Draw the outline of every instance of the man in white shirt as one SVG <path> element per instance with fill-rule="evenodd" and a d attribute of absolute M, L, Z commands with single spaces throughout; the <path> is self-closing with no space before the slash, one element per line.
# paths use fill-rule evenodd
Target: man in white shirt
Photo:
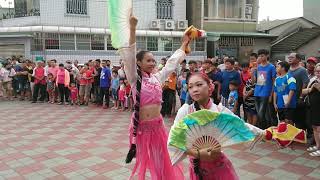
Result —
<path fill-rule="evenodd" d="M 123 64 L 122 60 L 120 60 L 120 64 L 121 68 L 118 70 L 118 74 L 120 79 L 123 78 L 127 77 L 126 76 L 124 69 L 124 62 Z"/>
<path fill-rule="evenodd" d="M 225 61 L 230 57 L 226 56 L 223 58 L 223 64 L 221 64 L 218 66 L 218 70 L 219 69 L 222 71 L 220 72 L 225 71 L 226 67 L 225 69 Z"/>

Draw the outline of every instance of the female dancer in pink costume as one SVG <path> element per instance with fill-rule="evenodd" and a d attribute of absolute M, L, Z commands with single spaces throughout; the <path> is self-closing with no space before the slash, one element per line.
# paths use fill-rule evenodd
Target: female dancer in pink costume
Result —
<path fill-rule="evenodd" d="M 190 168 L 189 166 L 191 180 L 237 180 L 239 179 L 234 169 L 232 164 L 228 158 L 222 153 L 220 149 L 214 151 L 209 148 L 205 148 L 199 150 L 191 149 L 187 150 L 184 154 L 190 156 Z M 175 119 L 175 123 L 176 123 L 188 114 L 201 109 L 208 109 L 214 112 L 222 112 L 230 114 L 234 114 L 230 110 L 220 104 L 218 106 L 211 100 L 210 96 L 214 89 L 214 87 L 207 75 L 202 73 L 195 73 L 190 76 L 188 83 L 188 90 L 192 99 L 194 103 L 190 105 L 185 103 L 179 110 L 177 115 Z M 249 129 L 256 134 L 263 134 L 264 131 L 249 124 L 245 124 Z M 178 153 L 173 151 L 172 151 L 173 154 Z M 171 150 L 170 146 L 168 150 Z"/>
<path fill-rule="evenodd" d="M 160 114 L 162 99 L 162 90 L 161 85 L 176 68 L 185 58 L 185 54 L 184 50 L 187 46 L 190 40 L 188 36 L 184 37 L 182 45 L 168 60 L 165 67 L 160 71 L 154 74 L 153 73 L 156 63 L 152 53 L 148 51 L 141 51 L 136 54 L 136 45 L 135 43 L 137 19 L 131 15 L 130 20 L 130 47 L 120 49 L 120 55 L 124 63 L 124 69 L 128 80 L 132 88 L 135 104 L 132 119 L 129 130 L 130 136 L 130 149 L 127 156 L 126 163 L 130 163 L 133 158 L 136 157 L 136 163 L 130 178 L 131 180 L 137 170 L 139 180 L 145 179 L 146 168 L 150 170 L 151 178 L 154 180 L 166 179 L 164 180 L 177 180 L 184 179 L 182 169 L 178 166 L 173 167 L 170 160 L 167 148 L 168 133 L 166 131 L 161 114 Z"/>

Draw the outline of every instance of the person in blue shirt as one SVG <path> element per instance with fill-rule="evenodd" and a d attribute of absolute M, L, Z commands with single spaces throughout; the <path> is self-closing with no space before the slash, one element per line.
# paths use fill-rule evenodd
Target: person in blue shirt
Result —
<path fill-rule="evenodd" d="M 187 97 L 187 93 L 188 89 L 187 86 L 187 82 L 186 78 L 188 70 L 185 70 L 182 74 L 181 82 L 179 82 L 181 87 L 180 96 L 181 107 L 184 103 L 185 104 Z"/>
<path fill-rule="evenodd" d="M 118 91 L 120 86 L 120 79 L 118 73 L 118 71 L 114 70 L 112 73 L 111 88 L 112 96 L 114 103 L 114 107 L 111 109 L 118 109 L 119 107 L 118 95 Z"/>
<path fill-rule="evenodd" d="M 221 77 L 222 81 L 221 102 L 223 106 L 228 107 L 228 99 L 230 91 L 229 88 L 229 83 L 232 81 L 236 81 L 239 85 L 241 82 L 240 76 L 239 72 L 234 70 L 234 68 L 235 60 L 230 58 L 225 60 L 225 69 L 222 73 Z"/>
<path fill-rule="evenodd" d="M 204 72 L 205 73 L 206 73 L 209 78 L 215 86 L 214 90 L 211 95 L 212 100 L 213 98 L 214 103 L 218 105 L 220 102 L 221 95 L 220 94 L 222 78 L 221 77 L 221 72 L 218 71 L 217 67 L 218 65 L 213 63 L 211 60 L 205 60 L 202 67 Z"/>
<path fill-rule="evenodd" d="M 109 107 L 110 98 L 109 95 L 109 91 L 111 84 L 111 74 L 110 70 L 107 66 L 107 60 L 102 60 L 102 68 L 100 78 L 100 94 L 101 94 L 100 98 L 100 102 L 103 103 L 104 97 L 106 101 L 105 105 L 103 105 L 104 110 L 105 109 Z"/>
<path fill-rule="evenodd" d="M 273 87 L 276 76 L 276 71 L 275 66 L 268 62 L 269 55 L 269 51 L 265 49 L 259 49 L 258 53 L 260 64 L 259 64 L 255 75 L 256 79 L 256 84 L 254 92 L 254 96 L 256 97 L 256 108 L 258 119 L 258 127 L 262 129 L 265 129 L 273 125 L 277 125 L 278 121 L 274 109 L 272 101 L 272 97 Z"/>
<path fill-rule="evenodd" d="M 229 86 L 230 94 L 229 92 L 228 102 L 228 106 L 227 106 L 229 110 L 233 112 L 235 115 L 238 109 L 238 98 L 239 100 L 238 87 L 239 85 L 237 81 L 233 80 L 231 82 L 230 80 Z"/>
<path fill-rule="evenodd" d="M 274 106 L 277 112 L 278 112 L 279 120 L 282 122 L 293 124 L 292 119 L 293 121 L 293 113 L 296 107 L 296 92 L 295 94 L 296 88 L 296 80 L 288 71 L 290 67 L 289 63 L 284 61 L 278 63 L 277 68 L 277 72 L 279 75 L 275 80 L 273 97 L 274 99 Z"/>

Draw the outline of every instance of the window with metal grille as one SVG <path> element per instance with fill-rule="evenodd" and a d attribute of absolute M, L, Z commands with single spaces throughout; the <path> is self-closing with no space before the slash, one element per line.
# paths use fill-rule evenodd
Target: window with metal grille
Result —
<path fill-rule="evenodd" d="M 88 7 L 87 0 L 66 0 L 66 12 L 67 14 L 82 15 L 88 15 L 88 9 L 87 9 Z"/>
<path fill-rule="evenodd" d="M 147 49 L 146 38 L 146 37 L 141 36 L 137 36 L 136 38 L 137 50 L 146 50 Z"/>
<path fill-rule="evenodd" d="M 160 37 L 161 43 L 161 47 L 159 47 L 158 51 L 172 51 L 173 41 L 173 39 L 169 37 L 162 37 L 161 39 Z"/>
<path fill-rule="evenodd" d="M 75 50 L 75 39 L 74 34 L 60 34 L 60 49 L 63 50 Z"/>
<path fill-rule="evenodd" d="M 254 46 L 255 42 L 255 39 L 254 38 L 246 37 L 240 37 L 239 40 L 240 46 Z"/>
<path fill-rule="evenodd" d="M 203 38 L 199 39 L 196 39 L 195 42 L 195 51 L 205 51 L 205 47 L 206 49 L 205 44 L 205 39 Z"/>
<path fill-rule="evenodd" d="M 77 34 L 76 36 L 76 40 L 77 50 L 91 50 L 90 37 L 90 35 L 88 34 Z"/>
<path fill-rule="evenodd" d="M 105 50 L 105 48 L 104 35 L 91 35 L 91 50 Z"/>
<path fill-rule="evenodd" d="M 55 33 L 45 33 L 45 49 L 60 49 L 59 46 L 60 46 L 59 39 L 59 34 Z"/>
<path fill-rule="evenodd" d="M 147 50 L 152 51 L 158 51 L 158 38 L 156 37 L 147 37 Z"/>
<path fill-rule="evenodd" d="M 179 37 L 173 37 L 173 49 L 174 51 L 180 48 L 181 44 L 181 38 Z"/>
<path fill-rule="evenodd" d="M 157 19 L 173 19 L 173 4 L 172 0 L 157 0 Z"/>
<path fill-rule="evenodd" d="M 43 33 L 34 33 L 32 43 L 32 51 L 42 51 L 43 49 Z"/>
<path fill-rule="evenodd" d="M 239 38 L 237 37 L 221 37 L 219 41 L 219 46 L 222 47 L 238 47 L 239 45 Z"/>

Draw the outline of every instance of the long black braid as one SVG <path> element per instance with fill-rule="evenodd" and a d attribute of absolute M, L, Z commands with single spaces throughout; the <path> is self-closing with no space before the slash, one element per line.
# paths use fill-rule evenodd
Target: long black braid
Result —
<path fill-rule="evenodd" d="M 136 92 L 136 98 L 135 96 L 136 101 L 134 107 L 133 127 L 133 139 L 134 139 L 131 145 L 130 149 L 128 153 L 125 161 L 126 163 L 130 163 L 135 156 L 136 158 L 136 142 L 135 140 L 137 135 L 137 131 L 139 124 L 140 101 L 140 96 L 142 80 L 142 73 L 140 68 L 137 64 L 137 73 Z M 150 51 L 141 51 L 137 53 L 136 57 L 137 61 L 139 61 L 141 62 L 144 57 L 145 54 L 149 52 Z"/>
<path fill-rule="evenodd" d="M 203 176 L 201 172 L 200 171 L 200 157 L 198 158 L 193 159 L 193 163 L 192 161 L 193 165 L 195 174 L 199 177 L 199 180 L 203 180 Z M 194 106 L 196 111 L 202 110 L 201 109 L 199 105 L 198 102 L 194 101 Z"/>

